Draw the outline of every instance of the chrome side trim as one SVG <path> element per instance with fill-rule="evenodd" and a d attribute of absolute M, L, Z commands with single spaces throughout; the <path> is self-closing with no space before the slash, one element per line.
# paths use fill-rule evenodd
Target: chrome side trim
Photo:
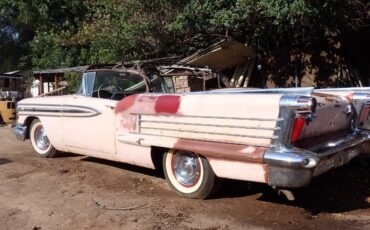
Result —
<path fill-rule="evenodd" d="M 24 141 L 26 140 L 27 134 L 27 126 L 17 124 L 14 131 L 15 131 L 16 138 L 19 140 Z"/>
<path fill-rule="evenodd" d="M 139 121 L 142 122 L 147 122 L 158 123 L 169 124 L 188 125 L 206 126 L 213 127 L 233 128 L 247 129 L 264 130 L 277 130 L 281 128 L 274 128 L 262 127 L 244 126 L 238 126 L 226 125 L 208 124 L 200 123 L 182 122 L 178 122 L 160 121 L 144 119 L 140 119 L 139 117 Z"/>
<path fill-rule="evenodd" d="M 310 96 L 312 93 L 314 89 L 313 87 L 306 87 L 302 88 L 282 88 L 260 89 L 239 89 L 241 88 L 233 89 L 222 89 L 210 91 L 202 91 L 183 93 L 178 93 L 175 95 L 209 95 L 216 94 L 214 95 L 221 94 L 279 94 L 290 95 L 288 94 L 303 95 Z M 163 94 L 161 93 L 149 93 L 152 95 L 159 94 Z"/>
<path fill-rule="evenodd" d="M 83 116 L 73 115 L 64 115 L 60 113 L 58 114 L 48 114 L 32 113 L 20 113 L 19 115 L 25 116 L 29 116 L 46 117 L 77 117 L 82 118 L 80 117 L 86 118 L 98 116 L 100 114 L 87 115 Z"/>
<path fill-rule="evenodd" d="M 175 136 L 167 135 L 162 135 L 152 134 L 141 132 L 129 132 L 129 134 L 139 135 L 141 138 L 143 135 L 150 136 L 163 137 L 168 138 L 172 138 L 189 140 L 200 141 L 204 141 L 216 143 L 234 144 L 239 145 L 244 145 L 242 146 L 248 145 L 258 147 L 274 148 L 274 145 L 266 145 L 252 144 L 236 142 L 228 141 L 221 140 L 223 141 L 209 139 L 205 138 L 197 138 L 199 137 L 193 138 L 183 138 Z M 116 137 L 124 137 L 128 135 L 126 135 L 119 135 Z M 125 143 L 127 142 L 117 139 L 121 142 Z M 135 144 L 137 144 L 136 142 Z"/>
<path fill-rule="evenodd" d="M 100 111 L 94 108 L 85 106 L 70 105 L 54 104 L 17 104 L 17 111 L 19 115 L 39 116 L 58 117 L 92 117 L 100 115 L 101 113 Z"/>
<path fill-rule="evenodd" d="M 86 106 L 75 105 L 63 104 L 42 104 L 26 103 L 19 103 L 18 102 L 17 107 L 20 106 L 39 106 L 43 107 L 47 106 L 62 107 L 70 107 L 83 108 L 95 110 L 94 108 Z"/>
<path fill-rule="evenodd" d="M 265 139 L 274 139 L 278 138 L 274 136 L 270 137 L 266 136 L 248 135 L 244 135 L 227 133 L 209 132 L 198 131 L 190 130 L 182 130 L 178 129 L 162 128 L 152 127 L 146 126 L 146 127 L 141 125 L 140 128 L 140 130 L 155 130 L 166 131 L 185 132 L 191 133 L 206 134 L 214 135 L 231 136 L 244 137 L 248 138 Z"/>
<path fill-rule="evenodd" d="M 370 92 L 370 87 L 350 87 L 346 88 L 326 88 L 318 89 L 314 89 L 314 92 L 348 92 L 352 91 L 357 92 L 363 92 L 367 91 Z"/>
<path fill-rule="evenodd" d="M 19 108 L 19 112 L 37 112 L 54 113 L 60 113 L 58 112 L 67 113 L 88 113 L 88 111 L 81 110 L 75 109 L 68 109 L 60 108 L 62 109 L 46 108 L 41 108 L 41 109 L 36 107 L 28 108 L 21 108 L 23 107 Z"/>
<path fill-rule="evenodd" d="M 159 114 L 141 113 L 129 113 L 132 115 L 137 115 L 154 116 L 154 117 L 161 116 L 168 116 L 181 117 L 198 118 L 202 118 L 221 119 L 225 119 L 240 120 L 244 120 L 263 121 L 277 121 L 281 120 L 280 118 L 276 119 L 264 118 L 243 117 L 231 117 L 217 116 L 213 116 L 195 115 L 191 115 L 173 114 L 169 114 L 163 113 Z"/>

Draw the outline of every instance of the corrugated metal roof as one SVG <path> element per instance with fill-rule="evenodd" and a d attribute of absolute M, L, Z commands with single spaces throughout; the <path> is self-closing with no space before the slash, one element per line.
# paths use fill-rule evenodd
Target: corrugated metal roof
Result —
<path fill-rule="evenodd" d="M 11 74 L 7 74 L 3 73 L 5 74 L 0 73 L 0 79 L 3 78 L 13 79 L 17 79 L 22 80 L 23 78 L 22 76 Z"/>
<path fill-rule="evenodd" d="M 178 62 L 178 64 L 183 65 L 183 64 L 201 68 L 208 67 L 215 71 L 219 71 L 236 66 L 240 64 L 246 63 L 247 59 L 253 57 L 256 55 L 253 49 L 249 47 L 242 43 L 236 41 L 230 40 L 223 40 L 205 49 L 199 51 L 194 54 L 187 57 Z"/>
<path fill-rule="evenodd" d="M 57 73 L 74 72 L 83 72 L 90 67 L 87 65 L 85 66 L 70 67 L 66 68 L 51 69 L 41 70 L 33 70 L 33 74 L 50 74 Z"/>
<path fill-rule="evenodd" d="M 7 72 L 3 74 L 11 74 L 9 75 L 14 74 L 19 74 L 23 71 L 19 70 L 14 70 L 16 71 Z"/>

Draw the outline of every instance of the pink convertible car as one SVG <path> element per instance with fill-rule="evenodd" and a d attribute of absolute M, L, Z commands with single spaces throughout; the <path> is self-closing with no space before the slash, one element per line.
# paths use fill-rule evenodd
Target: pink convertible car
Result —
<path fill-rule="evenodd" d="M 219 178 L 225 178 L 265 183 L 279 189 L 302 187 L 310 183 L 311 179 L 332 169 L 345 164 L 362 152 L 368 142 L 370 125 L 369 120 L 370 88 L 352 88 L 316 90 L 312 88 L 270 89 L 226 89 L 198 92 L 174 93 L 171 79 L 155 76 L 150 78 L 138 71 L 119 69 L 87 70 L 83 75 L 79 91 L 74 95 L 30 98 L 20 101 L 17 106 L 17 117 L 16 135 L 21 140 L 29 139 L 34 150 L 40 157 L 53 157 L 60 151 L 70 152 L 127 163 L 144 167 L 163 170 L 169 185 L 177 194 L 192 198 L 205 198 L 211 194 Z"/>

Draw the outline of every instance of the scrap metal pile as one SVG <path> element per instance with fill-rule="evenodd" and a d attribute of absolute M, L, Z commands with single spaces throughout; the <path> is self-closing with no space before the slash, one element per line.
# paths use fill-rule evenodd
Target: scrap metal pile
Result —
<path fill-rule="evenodd" d="M 228 40 L 222 40 L 207 48 L 199 51 L 183 59 L 179 56 L 151 59 L 147 60 L 123 61 L 111 66 L 112 69 L 116 69 L 137 70 L 141 72 L 151 80 L 160 75 L 164 80 L 173 82 L 173 92 L 181 92 L 200 91 L 224 88 L 228 88 L 247 87 L 252 74 L 253 68 L 255 63 L 256 55 L 253 49 L 239 42 Z M 93 68 L 97 68 L 95 65 Z"/>
<path fill-rule="evenodd" d="M 219 88 L 242 87 L 247 87 L 253 70 L 256 55 L 254 51 L 250 48 L 241 43 L 230 40 L 223 40 L 209 47 L 183 59 L 172 65 L 162 65 L 157 68 L 162 77 L 170 77 L 174 78 L 175 89 L 177 83 L 187 82 L 188 91 L 195 91 L 215 89 Z M 179 77 L 179 81 L 175 79 Z"/>

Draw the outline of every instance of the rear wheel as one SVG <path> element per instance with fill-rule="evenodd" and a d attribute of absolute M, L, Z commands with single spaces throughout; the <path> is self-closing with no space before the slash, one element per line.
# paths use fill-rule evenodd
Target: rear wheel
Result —
<path fill-rule="evenodd" d="M 195 153 L 187 151 L 177 150 L 172 150 L 164 154 L 163 165 L 164 173 L 170 187 L 178 194 L 186 197 L 193 198 L 204 199 L 211 195 L 214 190 L 215 185 L 217 178 L 207 160 L 203 157 Z"/>
<path fill-rule="evenodd" d="M 49 140 L 47 136 L 44 128 L 40 120 L 39 119 L 35 119 L 32 123 L 30 129 L 30 134 L 29 134 L 32 147 L 38 156 L 46 158 L 50 158 L 54 157 L 57 153 L 57 151 L 52 145 Z"/>

